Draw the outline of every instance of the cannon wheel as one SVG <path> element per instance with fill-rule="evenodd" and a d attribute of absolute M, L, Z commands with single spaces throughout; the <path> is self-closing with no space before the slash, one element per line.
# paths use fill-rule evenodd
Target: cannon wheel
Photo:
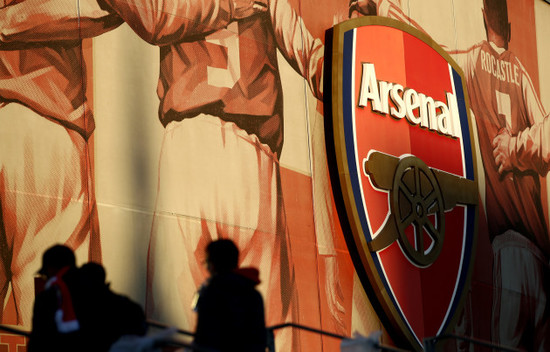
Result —
<path fill-rule="evenodd" d="M 393 184 L 390 196 L 390 206 L 398 233 L 398 240 L 402 249 L 407 257 L 415 264 L 423 267 L 428 266 L 436 260 L 442 249 L 445 231 L 445 224 L 444 205 L 441 191 L 435 175 L 422 160 L 414 156 L 408 156 L 400 160 L 394 175 Z M 410 226 L 414 227 L 414 235 L 412 239 L 406 234 L 406 229 Z M 430 217 L 431 213 L 435 216 Z"/>

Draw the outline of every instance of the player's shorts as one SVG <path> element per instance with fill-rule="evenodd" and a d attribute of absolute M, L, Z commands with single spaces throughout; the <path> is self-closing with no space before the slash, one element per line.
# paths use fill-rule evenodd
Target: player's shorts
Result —
<path fill-rule="evenodd" d="M 550 326 L 548 300 L 548 287 L 550 276 L 548 261 L 540 250 L 524 236 L 510 229 L 503 234 L 495 237 L 492 243 L 494 254 L 494 261 L 493 282 L 494 286 L 492 339 L 498 344 L 509 347 L 523 348 L 530 351 L 550 351 L 550 338 L 548 334 Z"/>
<path fill-rule="evenodd" d="M 146 307 L 148 317 L 189 330 L 194 330 L 196 317 L 192 309 L 193 298 L 200 285 L 207 277 L 204 253 L 205 247 L 210 241 L 220 238 L 231 238 L 240 250 L 240 266 L 253 266 L 259 268 L 261 283 L 258 288 L 264 298 L 266 309 L 266 321 L 268 325 L 280 323 L 291 299 L 290 294 L 293 284 L 292 267 L 288 258 L 287 233 L 280 180 L 278 158 L 267 145 L 261 143 L 255 135 L 250 135 L 231 122 L 226 122 L 215 116 L 202 114 L 196 117 L 169 123 L 166 128 L 160 158 L 158 195 L 151 236 L 148 257 L 147 292 Z"/>
<path fill-rule="evenodd" d="M 0 246 L 1 250 L 0 279 L 0 298 L 3 303 L 10 290 L 16 303 L 16 321 L 3 315 L 3 320 L 30 328 L 34 295 L 34 278 L 40 266 L 43 252 L 52 245 L 58 243 L 66 244 L 76 250 L 77 258 L 100 260 L 100 254 L 95 199 L 90 191 L 92 171 L 90 167 L 87 142 L 79 134 L 41 116 L 21 105 L 13 103 L 0 107 Z M 95 233 L 91 241 L 90 232 Z"/>

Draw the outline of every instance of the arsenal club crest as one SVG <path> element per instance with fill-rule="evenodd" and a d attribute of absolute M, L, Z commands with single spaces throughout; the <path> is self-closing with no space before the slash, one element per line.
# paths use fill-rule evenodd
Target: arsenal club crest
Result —
<path fill-rule="evenodd" d="M 460 67 L 430 37 L 403 23 L 380 17 L 364 17 L 342 23 L 334 27 L 327 40 L 325 87 L 327 132 L 327 148 L 331 162 L 332 182 L 347 243 L 366 292 L 396 341 L 406 344 L 421 351 L 423 339 L 449 332 L 460 310 L 460 303 L 469 283 L 477 227 L 478 199 L 475 148 L 467 96 Z"/>

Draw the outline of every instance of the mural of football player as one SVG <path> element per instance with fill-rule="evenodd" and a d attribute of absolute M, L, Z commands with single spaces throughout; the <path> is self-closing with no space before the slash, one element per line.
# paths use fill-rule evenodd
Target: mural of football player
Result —
<path fill-rule="evenodd" d="M 492 340 L 500 345 L 543 351 L 550 349 L 548 334 L 549 326 L 548 288 L 550 247 L 549 235 L 542 204 L 539 174 L 545 176 L 548 170 L 548 147 L 543 137 L 550 132 L 544 110 L 537 95 L 529 74 L 514 53 L 508 49 L 512 31 L 509 20 L 506 0 L 484 0 L 482 12 L 487 39 L 466 50 L 449 51 L 464 71 L 472 110 L 476 118 L 480 149 L 485 173 L 486 210 L 490 237 L 494 253 L 493 274 L 494 293 L 492 319 Z M 402 12 L 399 1 L 379 0 L 377 9 L 378 14 L 400 20 L 422 28 Z"/>
<path fill-rule="evenodd" d="M 97 212 L 92 181 L 93 170 L 88 142 L 94 130 L 94 119 L 86 97 L 85 70 L 80 36 L 89 31 L 100 33 L 115 27 L 122 22 L 101 10 L 95 2 L 95 6 L 83 6 L 80 13 L 80 31 L 75 21 L 64 21 L 69 16 L 74 16 L 77 10 L 72 2 L 48 9 L 51 16 L 60 19 L 59 27 L 50 23 L 49 19 L 38 14 L 39 10 L 52 5 L 46 0 L 30 0 L 14 1 L 0 1 L 0 240 L 0 301 L 4 308 L 10 294 L 15 304 L 15 316 L 5 316 L 1 310 L 2 323 L 19 324 L 29 329 L 34 297 L 34 278 L 44 250 L 56 243 L 63 243 L 74 249 L 86 259 L 100 261 L 101 257 Z M 50 32 L 65 27 L 75 29 L 59 38 L 62 42 L 49 42 Z M 36 42 L 32 46 L 22 42 Z"/>
<path fill-rule="evenodd" d="M 83 63 L 81 39 L 99 35 L 117 27 L 123 22 L 116 14 L 104 11 L 95 0 L 80 1 L 78 7 L 70 0 L 25 0 L 6 3 L 0 10 L 0 164 L 1 185 L 0 200 L 2 212 L 0 217 L 1 231 L 0 300 L 4 302 L 10 285 L 16 305 L 17 323 L 28 327 L 34 296 L 33 278 L 40 261 L 43 250 L 56 243 L 64 243 L 80 252 L 86 249 L 89 253 L 87 260 L 101 261 L 101 252 L 96 204 L 93 189 L 93 170 L 89 140 L 95 127 L 91 109 L 86 99 L 86 70 Z M 212 9 L 221 10 L 202 17 L 204 22 L 188 21 L 199 17 L 188 11 L 188 16 L 171 22 L 163 28 L 165 34 L 177 38 L 192 36 L 226 26 L 233 16 L 243 17 L 256 12 L 251 2 L 213 1 Z M 202 12 L 201 7 L 190 1 L 170 1 L 182 11 L 188 6 Z"/>
<path fill-rule="evenodd" d="M 148 262 L 148 290 L 146 308 L 149 317 L 187 328 L 193 328 L 194 317 L 190 308 L 196 289 L 206 276 L 202 255 L 206 243 L 219 238 L 231 238 L 241 250 L 241 266 L 259 266 L 262 282 L 259 289 L 266 298 L 267 325 L 283 322 L 288 312 L 296 309 L 293 267 L 289 255 L 289 246 L 279 168 L 279 158 L 283 145 L 283 101 L 277 61 L 277 49 L 281 52 L 291 66 L 305 78 L 314 94 L 321 100 L 321 81 L 324 46 L 302 27 L 300 19 L 285 0 L 270 1 L 268 13 L 233 22 L 226 28 L 184 43 L 158 34 L 164 21 L 155 14 L 165 13 L 166 9 L 156 10 L 147 0 L 105 0 L 107 4 L 123 18 L 138 35 L 150 43 L 160 45 L 161 63 L 158 93 L 161 103 L 159 111 L 165 131 L 160 160 L 158 196 L 150 242 Z"/>
<path fill-rule="evenodd" d="M 455 57 L 465 72 L 471 104 L 478 127 L 479 141 L 486 178 L 486 210 L 490 236 L 494 253 L 493 273 L 495 290 L 493 301 L 492 340 L 502 345 L 542 351 L 550 348 L 548 333 L 549 324 L 548 293 L 548 261 L 550 254 L 550 241 L 542 203 L 539 174 L 543 174 L 545 169 L 543 160 L 534 164 L 524 148 L 538 148 L 544 144 L 541 140 L 524 138 L 529 134 L 521 132 L 542 121 L 545 114 L 528 73 L 517 57 L 508 49 L 511 33 L 506 0 L 484 0 L 483 16 L 487 39 L 466 51 L 457 51 Z M 503 172 L 500 154 L 493 155 L 493 140 L 496 144 L 508 136 L 516 136 L 513 143 L 508 144 L 508 150 L 520 167 L 508 172 Z M 505 131 L 497 138 L 498 131 Z"/>

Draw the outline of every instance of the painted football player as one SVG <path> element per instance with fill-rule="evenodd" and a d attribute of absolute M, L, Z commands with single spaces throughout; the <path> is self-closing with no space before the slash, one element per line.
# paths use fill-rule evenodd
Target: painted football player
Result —
<path fill-rule="evenodd" d="M 310 36 L 295 12 L 285 0 L 270 1 L 268 13 L 236 21 L 221 29 L 191 41 L 183 41 L 162 35 L 161 27 L 165 22 L 160 15 L 167 10 L 158 11 L 145 0 L 105 0 L 106 4 L 121 16 L 138 35 L 150 43 L 160 46 L 161 62 L 158 90 L 160 101 L 159 115 L 165 131 L 160 160 L 158 196 L 150 242 L 148 262 L 148 289 L 146 309 L 149 317 L 190 329 L 194 327 L 194 317 L 190 309 L 195 291 L 206 276 L 202 263 L 205 244 L 220 238 L 231 238 L 241 250 L 241 265 L 259 267 L 262 280 L 259 289 L 266 298 L 266 316 L 268 326 L 282 322 L 297 308 L 293 266 L 291 262 L 278 159 L 283 149 L 283 103 L 277 56 L 278 49 L 292 67 L 304 77 L 317 98 L 322 99 L 321 82 L 324 48 L 321 41 Z M 211 9 L 203 9 L 204 14 L 210 13 Z"/>
<path fill-rule="evenodd" d="M 483 15 L 487 39 L 465 51 L 457 51 L 456 59 L 465 72 L 472 110 L 475 114 L 486 181 L 486 212 L 494 255 L 493 272 L 495 292 L 493 305 L 492 340 L 502 345 L 537 351 L 544 351 L 550 349 L 550 340 L 548 336 L 550 311 L 548 307 L 548 286 L 550 246 L 548 230 L 542 204 L 539 174 L 544 174 L 544 162 L 532 163 L 533 158 L 525 157 L 526 149 L 535 150 L 544 145 L 542 138 L 526 139 L 526 130 L 543 121 L 545 113 L 527 71 L 516 56 L 508 47 L 511 36 L 511 26 L 508 20 L 507 4 L 505 0 L 484 0 Z M 510 172 L 504 172 L 498 152 L 494 153 L 494 146 L 507 135 L 514 136 L 516 143 L 508 143 L 508 149 L 521 166 Z"/>
<path fill-rule="evenodd" d="M 88 260 L 101 261 L 101 253 L 96 204 L 93 189 L 93 164 L 89 142 L 95 127 L 91 108 L 86 98 L 86 72 L 81 45 L 81 39 L 99 35 L 120 25 L 123 21 L 116 14 L 101 8 L 96 0 L 87 0 L 76 3 L 66 0 L 24 0 L 3 2 L 0 8 L 0 129 L 0 205 L 0 239 L 2 246 L 0 272 L 0 298 L 3 303 L 10 288 L 16 305 L 16 323 L 29 327 L 34 296 L 34 277 L 43 250 L 56 243 L 63 243 L 79 252 L 86 252 Z M 189 17 L 175 16 L 165 12 L 162 33 L 175 41 L 225 27 L 231 20 L 265 10 L 253 2 L 220 0 L 198 2 L 173 0 L 169 4 Z M 206 5 L 212 12 L 202 13 Z"/>
<path fill-rule="evenodd" d="M 86 97 L 85 69 L 81 39 L 91 32 L 98 34 L 113 29 L 123 21 L 100 9 L 95 1 L 80 8 L 79 27 L 75 20 L 66 20 L 78 12 L 72 1 L 52 8 L 49 0 L 33 0 L 13 1 L 0 1 L 0 243 L 0 302 L 5 303 L 10 291 L 15 307 L 15 317 L 7 317 L 0 311 L 3 323 L 17 324 L 29 328 L 35 291 L 34 278 L 44 250 L 57 243 L 63 243 L 75 250 L 87 260 L 101 261 L 101 253 L 96 204 L 93 189 L 93 166 L 89 141 L 95 128 L 92 111 Z M 50 34 L 60 30 L 64 32 L 57 42 L 52 42 Z M 49 22 L 51 18 L 59 19 L 59 24 Z M 40 11 L 47 11 L 50 16 L 41 16 Z M 63 28 L 74 29 L 65 32 Z"/>

